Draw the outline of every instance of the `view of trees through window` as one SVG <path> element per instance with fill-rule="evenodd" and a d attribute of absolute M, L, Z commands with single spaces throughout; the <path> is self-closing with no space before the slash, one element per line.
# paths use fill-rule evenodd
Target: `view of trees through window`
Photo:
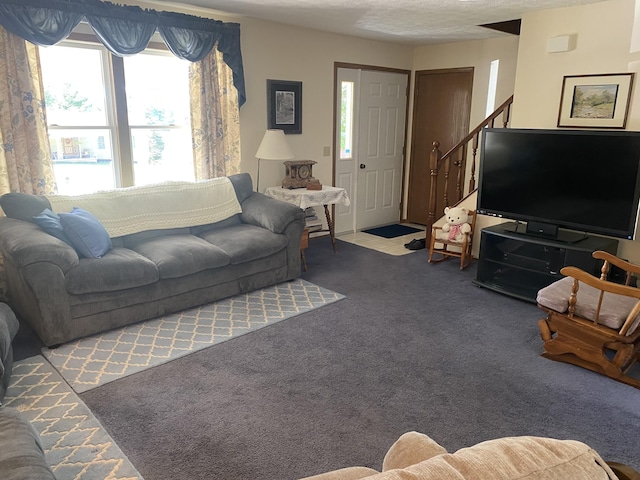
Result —
<path fill-rule="evenodd" d="M 102 45 L 65 42 L 57 46 L 40 48 L 48 127 L 55 174 L 60 194 L 80 194 L 122 186 L 139 185 L 169 180 L 194 180 L 194 174 L 189 115 L 188 63 L 166 52 L 159 53 L 150 51 L 122 59 L 114 58 L 124 66 L 120 69 L 112 68 L 107 50 Z M 126 118 L 117 122 L 116 105 L 127 105 Z M 127 130 L 125 136 L 118 128 Z"/>

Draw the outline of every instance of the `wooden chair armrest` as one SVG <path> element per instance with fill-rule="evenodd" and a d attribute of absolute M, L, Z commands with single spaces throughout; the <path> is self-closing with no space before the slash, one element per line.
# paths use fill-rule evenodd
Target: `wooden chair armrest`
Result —
<path fill-rule="evenodd" d="M 569 301 L 570 306 L 569 311 L 573 311 L 571 306 L 579 296 L 579 290 L 575 280 L 582 282 L 596 289 L 601 291 L 596 316 L 594 321 L 599 324 L 599 316 L 600 306 L 603 299 L 603 294 L 606 292 L 636 299 L 636 303 L 627 315 L 626 319 L 618 330 L 619 334 L 625 336 L 633 328 L 632 334 L 639 335 L 640 331 L 636 327 L 636 318 L 640 312 L 640 289 L 603 280 L 592 275 L 576 267 L 565 267 L 560 270 L 562 274 L 575 279 L 570 300 Z"/>
<path fill-rule="evenodd" d="M 640 473 L 631 467 L 627 465 L 621 463 L 615 462 L 606 462 L 607 464 L 620 480 L 640 480 Z"/>
<path fill-rule="evenodd" d="M 576 267 L 568 266 L 570 267 L 563 267 L 560 271 L 561 274 L 575 278 L 582 282 L 595 288 L 603 291 L 640 299 L 640 289 L 637 288 L 600 279 Z"/>
<path fill-rule="evenodd" d="M 603 251 L 599 250 L 600 251 L 596 251 L 592 254 L 593 258 L 606 261 L 613 265 L 626 271 L 627 272 L 636 273 L 640 273 L 640 265 L 634 264 L 618 257 L 608 252 Z"/>

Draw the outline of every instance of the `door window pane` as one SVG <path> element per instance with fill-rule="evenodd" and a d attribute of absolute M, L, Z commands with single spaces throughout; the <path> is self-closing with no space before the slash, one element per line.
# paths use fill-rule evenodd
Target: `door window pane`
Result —
<path fill-rule="evenodd" d="M 353 124 L 354 106 L 353 102 L 354 90 L 354 82 L 346 81 L 341 82 L 341 116 L 340 145 L 340 159 L 348 159 L 352 158 L 353 132 Z"/>

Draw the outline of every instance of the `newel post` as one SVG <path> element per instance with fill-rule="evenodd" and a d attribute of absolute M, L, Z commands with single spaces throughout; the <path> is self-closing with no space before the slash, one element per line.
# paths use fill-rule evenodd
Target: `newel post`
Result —
<path fill-rule="evenodd" d="M 429 197 L 428 212 L 426 228 L 426 238 L 429 239 L 431 234 L 432 226 L 436 219 L 437 195 L 437 180 L 439 167 L 438 167 L 442 154 L 442 153 L 439 149 L 440 143 L 437 141 L 433 141 L 433 148 L 430 153 L 430 159 L 429 163 L 430 169 L 430 182 Z"/>

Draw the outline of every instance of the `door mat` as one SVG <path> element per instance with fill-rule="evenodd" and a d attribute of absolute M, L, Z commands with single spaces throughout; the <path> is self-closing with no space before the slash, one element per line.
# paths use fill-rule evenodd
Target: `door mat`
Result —
<path fill-rule="evenodd" d="M 413 233 L 420 232 L 424 231 L 420 229 L 400 224 L 393 224 L 391 225 L 363 230 L 362 232 L 386 238 L 393 238 L 406 235 Z"/>
<path fill-rule="evenodd" d="M 47 462 L 58 480 L 95 480 L 99 479 L 120 480 L 142 480 L 142 477 L 85 404 L 71 389 L 63 379 L 41 355 L 18 361 L 14 364 L 10 383 L 2 405 L 17 409 L 27 418 L 39 434 Z"/>
<path fill-rule="evenodd" d="M 43 354 L 76 392 L 81 393 L 117 379 L 136 373 L 294 316 L 340 300 L 344 295 L 323 288 L 302 279 L 297 279 L 209 304 L 78 340 L 53 349 L 43 348 Z"/>

